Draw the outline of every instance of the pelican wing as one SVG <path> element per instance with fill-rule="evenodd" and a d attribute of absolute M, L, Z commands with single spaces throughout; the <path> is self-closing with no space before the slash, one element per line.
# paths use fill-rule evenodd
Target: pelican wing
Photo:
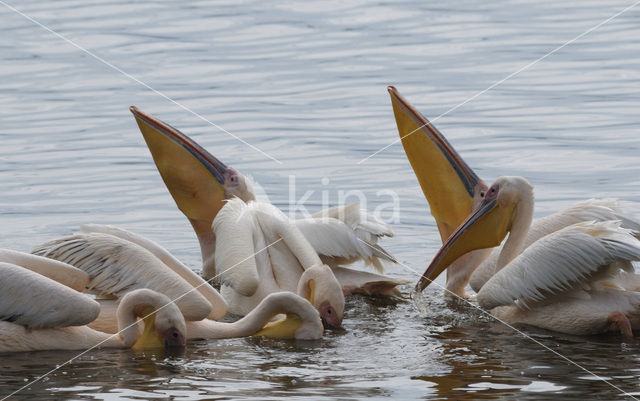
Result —
<path fill-rule="evenodd" d="M 523 249 L 527 248 L 545 236 L 569 226 L 582 222 L 620 220 L 622 227 L 640 232 L 640 223 L 633 217 L 629 215 L 624 204 L 617 199 L 591 199 L 577 203 L 567 208 L 534 221 L 524 240 Z M 470 285 L 477 293 L 498 270 L 498 260 L 502 247 L 494 249 L 494 250 L 484 263 L 479 266 L 472 274 L 470 278 Z"/>
<path fill-rule="evenodd" d="M 588 222 L 575 224 L 548 235 L 537 241 L 491 278 L 479 291 L 477 299 L 482 307 L 489 309 L 502 305 L 509 305 L 516 301 L 525 305 L 529 302 L 540 301 L 552 295 L 582 287 L 587 288 L 592 280 L 617 273 L 620 268 L 631 265 L 617 262 L 640 260 L 640 242 L 633 236 L 631 231 L 620 227 L 620 222 Z"/>
<path fill-rule="evenodd" d="M 317 217 L 316 218 L 300 219 L 295 220 L 295 225 L 323 259 L 329 259 L 332 263 L 328 263 L 333 267 L 340 264 L 348 264 L 360 259 L 375 266 L 378 270 L 382 270 L 381 260 L 389 260 L 395 262 L 395 259 L 382 248 L 378 244 L 369 242 L 361 238 L 342 221 L 335 218 L 327 217 L 323 218 Z"/>
<path fill-rule="evenodd" d="M 74 326 L 84 325 L 96 319 L 100 311 L 100 307 L 98 303 L 87 296 L 53 280 L 19 266 L 4 262 L 0 262 L 0 320 L 12 322 L 34 329 Z"/>
<path fill-rule="evenodd" d="M 216 238 L 215 256 L 216 276 L 221 283 L 228 285 L 244 296 L 252 296 L 258 288 L 260 281 L 256 264 L 256 253 L 261 250 L 255 249 L 254 238 L 254 231 L 259 230 L 253 214 L 246 204 L 237 197 L 228 201 L 216 216 L 213 223 L 213 228 Z"/>
<path fill-rule="evenodd" d="M 109 234 L 131 242 L 144 248 L 150 252 L 166 265 L 179 275 L 186 281 L 193 286 L 209 301 L 212 306 L 212 311 L 208 317 L 215 320 L 222 318 L 226 313 L 228 307 L 223 297 L 206 281 L 196 274 L 189 268 L 172 255 L 169 251 L 157 243 L 149 239 L 123 229 L 114 226 L 93 224 L 81 225 L 81 230 L 86 233 L 100 233 Z"/>
<path fill-rule="evenodd" d="M 383 272 L 385 260 L 396 263 L 396 259 L 389 253 L 377 244 L 378 238 L 386 236 L 390 237 L 394 235 L 390 226 L 360 208 L 359 203 L 353 203 L 345 206 L 336 206 L 322 210 L 312 215 L 312 219 L 304 219 L 296 220 L 296 224 L 319 254 L 323 257 L 324 262 L 334 267 L 340 264 L 342 265 L 352 263 L 357 260 L 363 260 L 367 264 L 373 265 L 378 272 Z M 330 234 L 331 229 L 335 231 L 345 231 L 341 235 L 346 242 L 339 248 L 349 248 L 344 252 L 336 252 L 326 248 L 333 241 L 324 234 Z M 320 236 L 315 232 L 321 225 L 327 225 Z M 353 241 L 354 237 L 362 243 L 354 245 Z M 338 224 L 333 220 L 337 220 L 344 225 Z M 308 224 L 314 220 L 317 224 Z"/>
<path fill-rule="evenodd" d="M 148 288 L 164 294 L 174 300 L 187 320 L 200 320 L 206 318 L 211 311 L 212 306 L 200 293 L 146 249 L 129 241 L 108 234 L 91 233 L 74 235 L 54 240 L 34 248 L 33 253 L 70 264 L 88 273 L 91 279 L 87 286 L 88 290 L 99 295 L 121 297 L 127 292 L 141 288 Z"/>
<path fill-rule="evenodd" d="M 83 291 L 90 279 L 86 273 L 68 264 L 40 256 L 25 253 L 6 249 L 0 249 L 0 261 L 9 263 L 20 266 L 40 274 L 69 287 L 77 291 Z"/>
<path fill-rule="evenodd" d="M 360 208 L 359 202 L 355 202 L 344 206 L 336 206 L 321 210 L 310 217 L 322 219 L 327 218 L 334 218 L 343 222 L 348 227 L 353 230 L 354 234 L 359 238 L 370 243 L 375 243 L 379 237 L 387 236 L 391 238 L 394 234 L 390 226 L 369 213 L 365 210 Z"/>
<path fill-rule="evenodd" d="M 369 272 L 361 271 L 342 267 L 338 267 L 333 269 L 334 274 L 346 294 L 381 295 L 400 295 L 399 291 L 396 287 L 410 282 L 412 280 L 395 278 Z"/>
<path fill-rule="evenodd" d="M 450 235 L 465 219 L 471 213 L 474 197 L 478 196 L 479 189 L 486 186 L 457 153 L 440 132 L 405 99 L 398 92 L 394 87 L 388 87 L 398 129 L 405 152 L 417 177 L 424 194 L 429 204 L 431 213 L 435 218 L 443 243 Z"/>

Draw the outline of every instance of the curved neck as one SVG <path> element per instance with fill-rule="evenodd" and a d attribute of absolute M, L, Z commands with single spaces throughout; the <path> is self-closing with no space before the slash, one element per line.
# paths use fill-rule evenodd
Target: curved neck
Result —
<path fill-rule="evenodd" d="M 526 237 L 532 223 L 534 207 L 534 199 L 532 193 L 523 193 L 516 206 L 515 215 L 508 238 L 505 242 L 498 258 L 497 265 L 498 270 L 503 268 L 521 253 Z"/>
<path fill-rule="evenodd" d="M 123 308 L 122 305 L 117 310 L 119 335 L 124 347 L 130 348 L 135 343 L 139 336 L 137 321 L 137 316 L 132 306 L 130 307 Z"/>
<path fill-rule="evenodd" d="M 248 314 L 236 322 L 231 323 L 219 322 L 207 319 L 196 322 L 188 322 L 188 327 L 187 332 L 189 338 L 207 338 L 216 339 L 242 337 L 251 336 L 259 331 L 275 316 L 280 313 L 286 313 L 285 308 L 273 302 L 264 302 L 269 298 L 265 298 L 261 303 Z"/>
<path fill-rule="evenodd" d="M 155 329 L 156 309 L 163 307 L 168 298 L 148 289 L 137 289 L 126 294 L 121 300 L 117 310 L 118 327 L 120 335 L 125 347 L 132 347 L 140 337 L 137 322 L 138 317 L 143 318 L 144 326 L 144 333 L 149 333 Z"/>

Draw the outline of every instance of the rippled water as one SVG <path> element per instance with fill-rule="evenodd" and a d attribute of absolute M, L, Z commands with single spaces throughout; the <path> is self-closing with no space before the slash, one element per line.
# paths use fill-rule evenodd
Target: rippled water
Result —
<path fill-rule="evenodd" d="M 363 190 L 370 210 L 390 200 L 378 191 L 388 189 L 398 194 L 401 209 L 395 237 L 382 244 L 408 266 L 421 271 L 439 247 L 439 234 L 401 146 L 396 144 L 361 164 L 356 163 L 398 138 L 385 86 L 393 83 L 426 116 L 434 118 L 626 8 L 633 1 L 464 2 L 372 2 L 345 0 L 330 2 L 145 2 L 56 0 L 11 2 L 22 12 L 113 65 L 108 66 L 0 3 L 0 217 L 3 229 L 0 246 L 27 251 L 32 245 L 70 232 L 86 222 L 116 224 L 156 240 L 197 270 L 201 259 L 195 235 L 168 195 L 127 107 L 134 104 L 185 131 L 223 161 L 254 177 L 277 206 L 289 211 L 290 183 L 295 180 L 295 198 L 313 190 L 305 206 L 317 211 L 324 196 L 336 203 L 340 190 Z M 285 396 L 351 399 L 392 397 L 438 399 L 625 399 L 624 391 L 640 397 L 640 343 L 625 342 L 617 335 L 581 338 L 524 328 L 528 335 L 610 382 L 612 386 L 467 306 L 444 301 L 438 288 L 428 288 L 424 315 L 409 300 L 348 299 L 343 331 L 329 331 L 321 341 L 309 343 L 247 339 L 192 342 L 181 354 L 140 355 L 128 350 L 92 351 L 19 392 L 14 398 L 177 399 L 279 398 Z M 640 41 L 640 7 L 626 12 L 435 122 L 479 175 L 488 181 L 505 174 L 526 176 L 536 187 L 538 217 L 585 198 L 608 196 L 637 201 L 640 187 Z M 7 395 L 78 354 L 74 352 L 39 352 L 0 356 L 0 395 Z M 281 161 L 280 165 L 130 78 L 134 77 Z M 415 274 L 398 266 L 390 274 L 415 279 Z"/>

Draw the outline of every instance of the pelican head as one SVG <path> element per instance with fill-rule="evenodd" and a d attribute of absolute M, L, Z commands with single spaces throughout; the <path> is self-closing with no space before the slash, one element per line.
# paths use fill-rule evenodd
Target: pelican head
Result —
<path fill-rule="evenodd" d="M 470 251 L 498 246 L 512 229 L 521 201 L 533 202 L 533 188 L 526 179 L 519 177 L 499 177 L 483 195 L 483 200 L 467 218 L 451 235 L 445 242 L 415 287 L 415 291 L 422 291 L 443 271 L 457 259 Z"/>
<path fill-rule="evenodd" d="M 298 294 L 309 301 L 318 311 L 323 322 L 327 326 L 336 328 L 340 327 L 343 318 L 345 301 L 342 288 L 329 266 L 325 265 L 317 265 L 309 268 L 303 273 L 298 283 Z"/>
<path fill-rule="evenodd" d="M 252 181 L 232 167 L 228 167 L 224 174 L 225 198 L 230 199 L 236 197 L 246 202 L 253 201 L 256 199 Z"/>
<path fill-rule="evenodd" d="M 128 293 L 121 299 L 117 314 L 118 314 L 119 328 L 125 343 L 135 349 L 161 348 L 185 345 L 186 329 L 184 318 L 177 306 L 166 296 L 148 289 L 138 289 Z M 138 336 L 136 318 L 141 318 L 144 323 L 144 329 L 142 334 Z"/>

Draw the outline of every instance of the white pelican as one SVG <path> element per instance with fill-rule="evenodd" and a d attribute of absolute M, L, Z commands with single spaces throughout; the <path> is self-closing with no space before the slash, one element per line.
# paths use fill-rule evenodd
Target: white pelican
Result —
<path fill-rule="evenodd" d="M 189 220 L 199 240 L 202 253 L 204 278 L 212 278 L 216 272 L 216 240 L 221 241 L 213 231 L 212 224 L 225 199 L 237 197 L 246 202 L 255 200 L 252 183 L 237 171 L 221 162 L 191 139 L 176 129 L 134 107 L 130 108 L 133 113 L 162 178 L 179 208 Z M 337 207 L 322 211 L 309 219 L 296 220 L 295 224 L 330 267 L 362 259 L 381 269 L 382 260 L 395 260 L 376 243 L 379 236 L 391 236 L 392 232 L 388 226 L 362 211 L 356 205 Z M 387 293 L 389 288 L 406 282 L 379 275 L 362 274 L 358 277 L 359 271 L 353 270 L 348 275 L 353 292 L 365 287 L 369 293 L 381 288 Z M 366 286 L 373 280 L 377 283 L 386 282 L 386 286 Z M 336 236 L 346 240 L 338 242 Z"/>
<path fill-rule="evenodd" d="M 344 310 L 344 296 L 341 286 L 328 266 L 323 265 L 315 250 L 293 224 L 275 206 L 265 203 L 252 202 L 246 203 L 238 198 L 233 198 L 219 211 L 213 223 L 213 228 L 217 239 L 215 256 L 216 264 L 219 271 L 219 279 L 222 284 L 221 293 L 229 303 L 230 311 L 243 315 L 248 313 L 263 299 L 270 293 L 281 291 L 295 292 L 309 300 L 320 313 L 323 320 L 331 327 L 340 327 Z"/>
<path fill-rule="evenodd" d="M 118 323 L 121 331 L 117 336 L 97 331 L 84 325 L 97 318 L 99 311 L 99 304 L 85 295 L 46 277 L 13 264 L 0 262 L 0 352 L 8 352 L 63 349 L 85 349 L 98 345 L 102 347 L 132 347 L 136 349 L 184 345 L 186 329 L 183 317 L 175 305 L 170 304 L 168 297 L 145 289 L 129 292 L 122 300 L 118 309 Z M 145 329 L 140 335 L 135 323 L 138 316 L 144 318 Z"/>
<path fill-rule="evenodd" d="M 294 294 L 270 297 L 258 305 L 256 310 L 232 325 L 202 318 L 211 307 L 200 294 L 210 292 L 209 300 L 222 303 L 225 311 L 227 307 L 223 298 L 211 287 L 200 278 L 201 283 L 192 286 L 174 273 L 170 266 L 178 266 L 184 270 L 190 270 L 157 243 L 125 230 L 113 226 L 85 225 L 81 228 L 86 233 L 60 238 L 34 248 L 34 252 L 72 264 L 89 274 L 87 290 L 102 296 L 120 296 L 134 288 L 150 288 L 163 293 L 174 299 L 187 320 L 188 338 L 222 338 L 228 336 L 238 336 L 253 335 L 279 313 L 290 315 L 285 324 L 269 325 L 269 329 L 263 330 L 257 335 L 290 338 L 319 338 L 323 332 L 317 330 L 318 325 L 322 327 L 318 313 L 308 301 Z M 317 302 L 321 311 L 329 307 L 321 296 L 327 292 L 325 281 L 327 276 L 335 281 L 329 269 L 323 270 L 322 266 L 314 266 L 305 272 L 300 281 L 299 294 L 310 300 L 321 299 L 325 302 Z M 111 333 L 117 330 L 116 312 L 117 304 L 114 300 L 98 299 L 101 306 L 99 317 L 88 325 L 94 329 Z M 342 301 L 341 308 L 344 301 L 339 285 L 336 281 L 335 286 Z M 310 287 L 314 287 L 314 293 L 310 293 Z M 248 332 L 257 327 L 252 333 Z"/>
<path fill-rule="evenodd" d="M 305 299 L 293 293 L 284 291 L 270 294 L 245 316 L 236 322 L 230 323 L 217 322 L 209 319 L 195 322 L 187 322 L 187 333 L 189 339 L 195 338 L 214 339 L 251 336 L 256 336 L 286 339 L 314 340 L 322 337 L 323 327 L 318 311 Z M 286 314 L 284 318 L 272 321 L 277 314 Z"/>
<path fill-rule="evenodd" d="M 399 132 L 405 151 L 417 177 L 435 219 L 443 242 L 447 239 L 474 209 L 478 207 L 488 187 L 464 161 L 437 129 L 402 97 L 394 87 L 388 87 Z M 622 205 L 614 200 L 590 200 L 579 203 L 567 209 L 534 222 L 527 234 L 525 246 L 529 245 L 543 236 L 575 223 L 594 220 L 598 221 L 623 220 L 623 226 L 634 228 L 633 224 L 625 217 Z M 462 256 L 447 268 L 446 286 L 449 293 L 467 297 L 465 287 L 469 283 L 476 292 L 496 272 L 497 251 L 490 256 L 491 248 L 475 250 Z M 488 257 L 490 258 L 479 269 L 475 268 Z M 423 279 L 422 284 L 428 284 Z"/>
<path fill-rule="evenodd" d="M 233 323 L 221 322 L 209 319 L 205 319 L 197 321 L 186 321 L 186 339 L 216 339 L 255 336 L 288 339 L 312 340 L 321 338 L 323 334 L 323 325 L 318 312 L 306 299 L 293 293 L 284 291 L 269 294 L 252 310 L 245 316 Z M 100 304 L 100 316 L 95 320 L 96 324 L 88 324 L 91 328 L 113 334 L 117 331 L 116 311 L 117 303 L 111 300 L 97 300 Z M 280 314 L 285 314 L 284 318 L 273 319 Z"/>
<path fill-rule="evenodd" d="M 495 273 L 480 289 L 477 296 L 478 304 L 507 323 L 522 323 L 570 334 L 594 334 L 616 329 L 627 335 L 632 335 L 632 329 L 640 328 L 640 277 L 636 276 L 631 262 L 640 260 L 640 242 L 635 236 L 640 233 L 620 227 L 620 221 L 586 222 L 570 225 L 527 244 L 534 208 L 533 187 L 522 177 L 500 177 L 488 190 L 482 203 L 446 241 L 416 286 L 416 290 L 420 291 L 455 259 L 471 250 L 496 247 L 509 234 L 495 261 Z M 562 218 L 563 214 L 555 214 L 555 220 L 547 219 L 546 223 L 552 225 Z M 627 218 L 627 223 L 640 228 L 640 223 Z M 491 264 L 491 260 L 486 260 L 478 269 Z"/>
<path fill-rule="evenodd" d="M 87 273 L 90 277 L 85 290 L 101 297 L 119 298 L 129 291 L 140 288 L 148 288 L 163 294 L 174 300 L 186 320 L 199 320 L 209 317 L 221 318 L 224 314 L 219 310 L 226 312 L 226 305 L 215 289 L 205 287 L 209 284 L 200 285 L 197 290 L 150 251 L 138 244 L 114 235 L 97 232 L 89 232 L 59 238 L 37 246 L 31 251 L 35 254 L 57 260 L 73 266 Z M 216 308 L 205 298 L 204 293 L 215 302 Z M 96 324 L 100 324 L 103 319 L 98 319 Z M 190 270 L 185 265 L 184 270 Z"/>

